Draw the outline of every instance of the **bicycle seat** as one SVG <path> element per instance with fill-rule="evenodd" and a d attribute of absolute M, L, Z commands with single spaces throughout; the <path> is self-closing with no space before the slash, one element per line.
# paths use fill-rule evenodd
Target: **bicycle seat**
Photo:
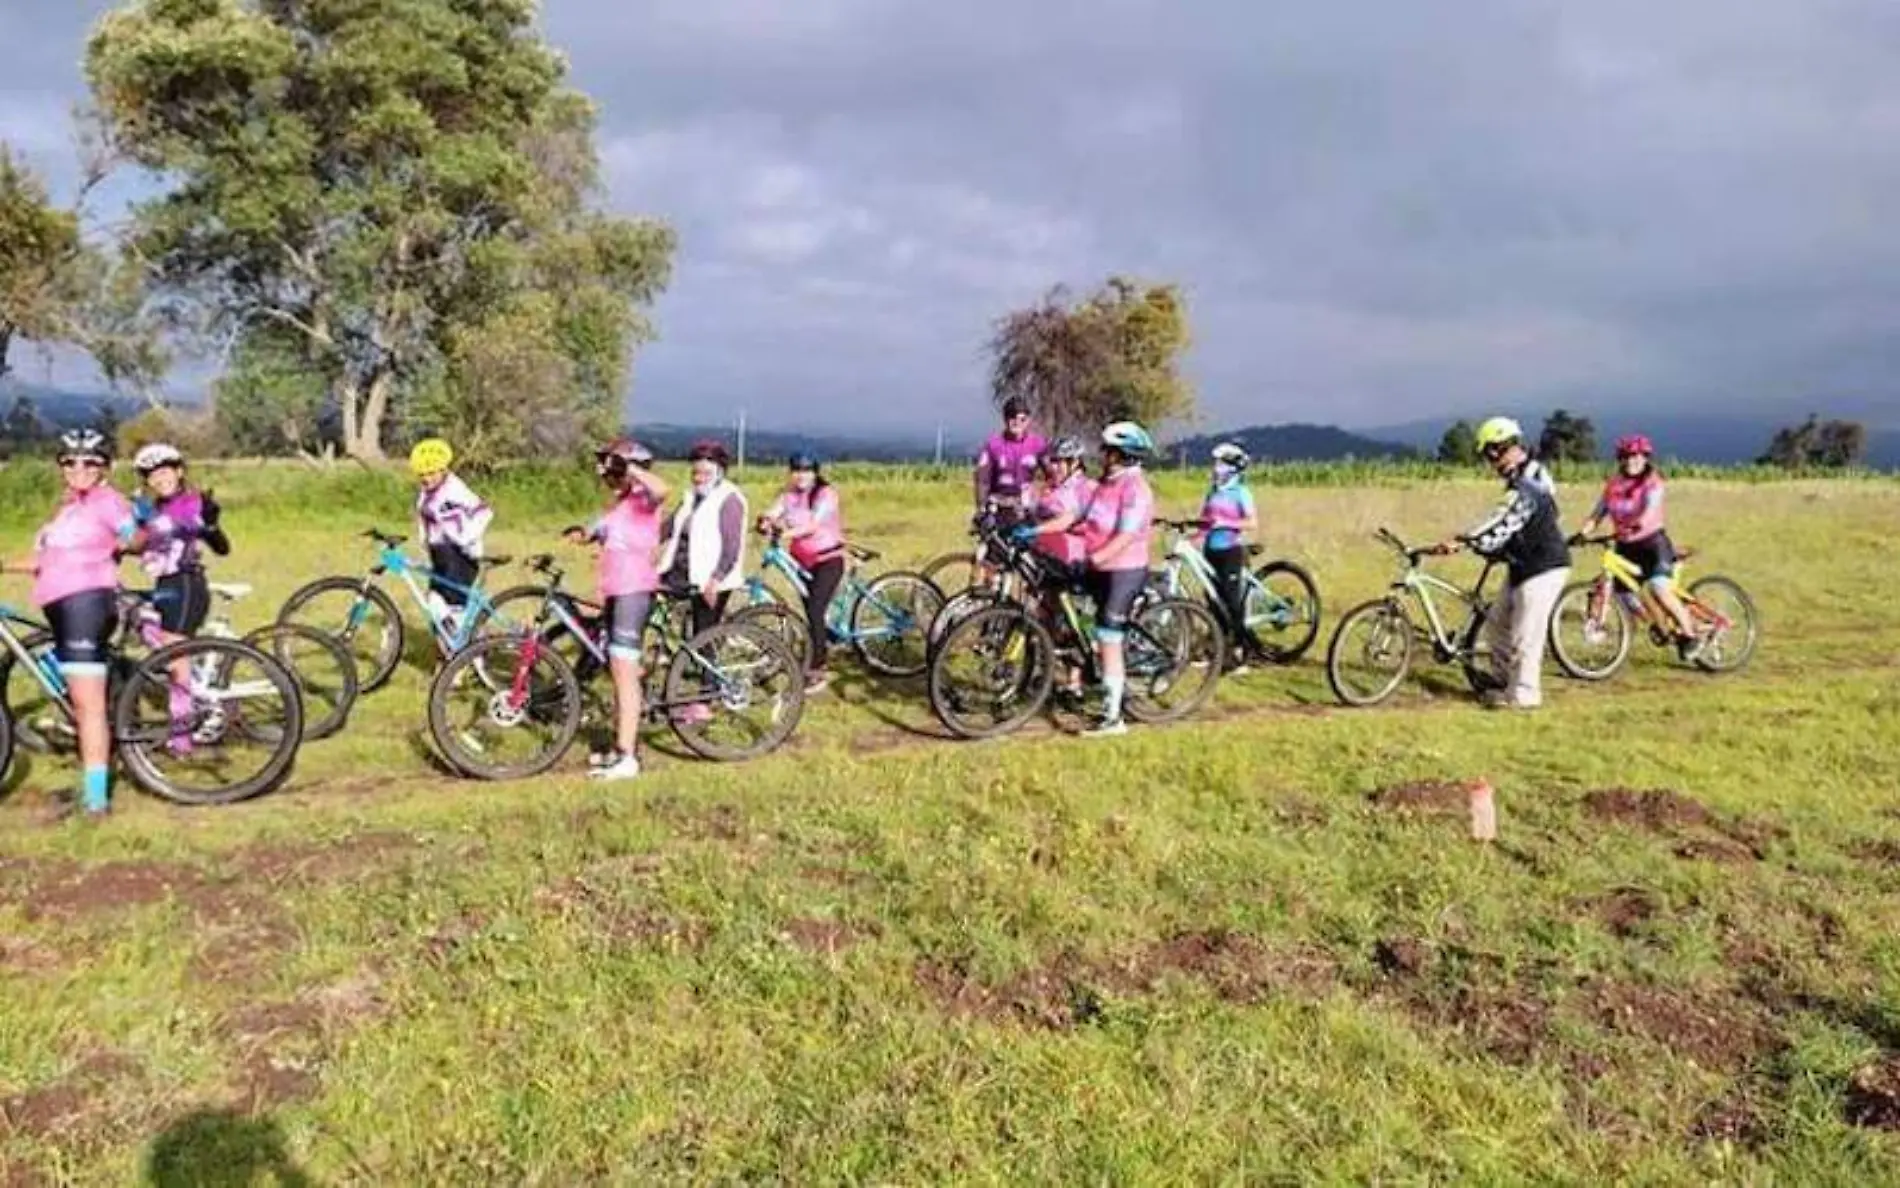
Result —
<path fill-rule="evenodd" d="M 254 587 L 247 583 L 230 583 L 208 582 L 207 587 L 212 594 L 226 601 L 234 601 L 242 599 L 253 593 Z"/>
<path fill-rule="evenodd" d="M 1260 557 L 1265 551 L 1264 546 L 1257 543 L 1248 543 L 1245 547 L 1247 557 Z"/>
<path fill-rule="evenodd" d="M 1699 551 L 1698 549 L 1690 547 L 1682 547 L 1674 550 L 1676 560 L 1681 561 L 1687 561 L 1696 557 Z"/>
<path fill-rule="evenodd" d="M 859 561 L 871 561 L 879 559 L 882 555 L 876 550 L 854 544 L 846 544 L 846 550 L 853 559 Z"/>
<path fill-rule="evenodd" d="M 506 566 L 512 563 L 514 559 L 511 555 L 500 554 L 482 558 L 478 562 L 478 569 L 485 570 Z"/>

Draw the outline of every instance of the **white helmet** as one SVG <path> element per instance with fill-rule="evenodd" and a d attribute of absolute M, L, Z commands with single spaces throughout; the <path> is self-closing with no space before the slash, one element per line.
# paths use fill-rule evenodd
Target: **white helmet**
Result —
<path fill-rule="evenodd" d="M 1251 460 L 1244 448 L 1233 442 L 1224 442 L 1213 448 L 1211 455 L 1213 461 L 1226 464 L 1238 469 L 1246 468 Z"/>
<path fill-rule="evenodd" d="M 168 466 L 183 467 L 185 463 L 184 455 L 174 446 L 161 442 L 154 442 L 144 446 L 136 452 L 134 459 L 134 469 L 141 474 L 149 474 L 157 469 Z"/>

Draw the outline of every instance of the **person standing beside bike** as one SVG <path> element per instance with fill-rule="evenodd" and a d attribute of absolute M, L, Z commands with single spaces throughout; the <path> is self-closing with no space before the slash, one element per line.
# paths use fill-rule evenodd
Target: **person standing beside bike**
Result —
<path fill-rule="evenodd" d="M 1606 516 L 1611 522 L 1614 534 L 1613 551 L 1638 568 L 1643 583 L 1676 623 L 1678 655 L 1686 663 L 1694 660 L 1702 648 L 1692 617 L 1672 588 L 1677 555 L 1665 528 L 1663 475 L 1653 466 L 1653 445 L 1646 435 L 1630 435 L 1617 439 L 1616 452 L 1618 471 L 1608 479 L 1598 503 L 1578 531 L 1578 538 L 1589 537 Z"/>
<path fill-rule="evenodd" d="M 109 484 L 112 450 L 104 434 L 86 427 L 63 433 L 57 458 L 65 493 L 52 518 L 39 530 L 32 564 L 6 566 L 7 571 L 34 575 L 32 598 L 44 615 L 51 630 L 54 655 L 72 702 L 82 770 L 77 806 L 91 819 L 109 813 L 109 770 L 111 739 L 106 698 L 110 644 L 118 625 L 118 558 L 138 531 L 133 506 Z"/>
<path fill-rule="evenodd" d="M 128 549 L 139 554 L 141 566 L 154 582 L 152 601 L 159 618 L 158 643 L 168 646 L 198 633 L 210 611 L 210 591 L 202 563 L 201 544 L 220 556 L 229 555 L 230 543 L 220 527 L 221 509 L 209 492 L 200 492 L 185 483 L 185 458 L 176 447 L 157 441 L 140 448 L 132 462 L 146 489 L 133 503 L 138 530 Z M 193 710 L 189 658 L 173 663 L 170 711 L 177 731 L 171 743 L 175 752 L 191 747 L 191 735 L 175 725 L 189 721 Z"/>
<path fill-rule="evenodd" d="M 1141 463 L 1154 451 L 1154 442 L 1146 430 L 1133 421 L 1111 423 L 1101 433 L 1105 474 L 1093 492 L 1083 516 L 1087 575 L 1096 606 L 1097 655 L 1105 697 L 1103 716 L 1087 733 L 1094 738 L 1126 734 L 1123 712 L 1125 681 L 1124 635 L 1135 603 L 1148 578 L 1155 503 Z"/>
<path fill-rule="evenodd" d="M 1256 656 L 1259 646 L 1246 624 L 1247 536 L 1257 530 L 1258 522 L 1254 499 L 1244 477 L 1251 456 L 1237 443 L 1225 442 L 1213 448 L 1211 481 L 1200 512 L 1203 534 L 1199 544 L 1216 577 L 1231 641 L 1242 665 Z"/>
<path fill-rule="evenodd" d="M 428 551 L 431 576 L 428 598 L 430 609 L 454 632 L 467 602 L 467 591 L 477 581 L 486 533 L 494 518 L 493 509 L 450 469 L 455 454 L 447 441 L 430 437 L 417 443 L 410 452 L 410 467 L 419 485 L 416 507 L 418 531 Z"/>
<path fill-rule="evenodd" d="M 788 459 L 788 485 L 760 520 L 761 529 L 780 533 L 794 561 L 809 574 L 804 599 L 810 650 L 807 660 L 806 692 L 817 693 L 827 685 L 829 649 L 827 611 L 845 574 L 845 542 L 838 490 L 826 480 L 816 456 L 798 451 Z"/>
<path fill-rule="evenodd" d="M 1446 556 L 1468 546 L 1482 556 L 1503 561 L 1508 569 L 1505 593 L 1493 607 L 1486 628 L 1492 655 L 1492 668 L 1500 687 L 1486 692 L 1482 700 L 1488 709 L 1533 709 L 1541 705 L 1541 669 L 1552 611 L 1569 575 L 1569 553 L 1559 516 L 1554 479 L 1542 463 L 1532 458 L 1524 445 L 1521 427 L 1508 417 L 1494 417 L 1481 424 L 1476 434 L 1479 451 L 1505 483 L 1505 500 L 1491 516 L 1462 536 L 1439 543 L 1432 551 Z"/>
<path fill-rule="evenodd" d="M 986 440 L 975 461 L 974 480 L 975 510 L 980 517 L 993 506 L 1003 529 L 1012 527 L 1025 520 L 1025 499 L 1047 445 L 1042 437 L 1032 431 L 1029 406 L 1022 399 L 1011 396 L 1003 406 L 1004 428 Z"/>
<path fill-rule="evenodd" d="M 650 468 L 654 457 L 646 447 L 629 438 L 619 438 L 595 452 L 597 474 L 613 494 L 613 503 L 590 528 L 569 528 L 565 535 L 572 542 L 599 544 L 598 582 L 615 703 L 615 749 L 590 757 L 590 778 L 610 781 L 634 778 L 640 774 L 637 750 L 642 711 L 643 635 L 654 595 L 661 583 L 653 560 L 661 537 L 661 511 L 671 488 Z"/>
<path fill-rule="evenodd" d="M 695 636 L 720 622 L 732 593 L 744 585 L 743 561 L 748 519 L 747 501 L 741 490 L 725 476 L 731 460 L 725 445 L 711 440 L 696 443 L 689 454 L 692 484 L 677 508 L 659 566 L 669 585 L 690 597 L 692 632 Z"/>

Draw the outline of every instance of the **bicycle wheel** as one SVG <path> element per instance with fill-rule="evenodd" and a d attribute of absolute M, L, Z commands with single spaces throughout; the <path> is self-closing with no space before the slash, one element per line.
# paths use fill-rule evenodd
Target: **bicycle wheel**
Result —
<path fill-rule="evenodd" d="M 1260 654 L 1272 663 L 1289 664 L 1300 658 L 1315 642 L 1321 623 L 1321 598 L 1315 582 L 1308 572 L 1295 563 L 1283 560 L 1270 562 L 1254 571 L 1248 584 L 1245 608 L 1246 625 Z"/>
<path fill-rule="evenodd" d="M 809 628 L 804 615 L 776 601 L 762 601 L 743 608 L 731 616 L 731 622 L 747 623 L 770 632 L 781 641 L 795 657 L 801 658 L 801 668 L 809 669 L 812 652 Z"/>
<path fill-rule="evenodd" d="M 164 647 L 138 660 L 117 690 L 112 702 L 113 735 L 120 759 L 136 784 L 157 797 L 182 805 L 216 805 L 240 802 L 276 790 L 290 774 L 304 735 L 303 705 L 296 680 L 284 666 L 259 649 L 236 640 L 200 636 Z M 189 686 L 176 686 L 172 669 L 182 661 L 193 675 Z"/>
<path fill-rule="evenodd" d="M 977 571 L 974 548 L 962 551 L 943 554 L 926 563 L 918 572 L 940 591 L 948 592 L 966 590 L 976 583 Z"/>
<path fill-rule="evenodd" d="M 304 623 L 334 636 L 347 647 L 356 660 L 360 692 L 372 692 L 387 683 L 402 660 L 406 644 L 405 624 L 395 603 L 385 591 L 359 578 L 335 576 L 309 583 L 292 594 L 278 614 L 277 621 Z"/>
<path fill-rule="evenodd" d="M 733 620 L 715 625 L 691 639 L 673 655 L 667 667 L 664 700 L 666 719 L 679 740 L 698 756 L 721 763 L 763 756 L 780 747 L 798 726 L 804 707 L 804 664 L 775 632 L 755 624 Z"/>
<path fill-rule="evenodd" d="M 504 630 L 523 630 L 531 625 L 547 594 L 547 586 L 522 585 L 511 587 L 490 597 L 471 614 L 468 638 L 471 642 L 488 634 L 492 627 Z"/>
<path fill-rule="evenodd" d="M 1459 662 L 1471 691 L 1480 695 L 1503 687 L 1493 670 L 1492 649 L 1486 627 L 1493 607 L 1475 609 L 1459 640 Z"/>
<path fill-rule="evenodd" d="M 1552 610 L 1549 632 L 1550 648 L 1561 670 L 1575 679 L 1597 683 L 1614 675 L 1626 661 L 1634 638 L 1629 618 L 1620 600 L 1606 590 L 1599 592 L 1600 581 L 1588 580 L 1567 585 Z"/>
<path fill-rule="evenodd" d="M 1156 723 L 1175 721 L 1202 707 L 1213 694 L 1224 667 L 1227 644 L 1216 617 L 1202 604 L 1193 600 L 1168 598 L 1152 602 L 1135 611 L 1124 639 L 1125 707 L 1128 716 L 1137 722 Z"/>
<path fill-rule="evenodd" d="M 0 787 L 4 787 L 5 782 L 9 775 L 15 744 L 12 718 L 4 704 L 0 704 Z"/>
<path fill-rule="evenodd" d="M 983 609 L 1000 604 L 1002 600 L 993 589 L 985 587 L 970 587 L 949 596 L 931 619 L 926 629 L 927 651 L 933 656 L 950 629 L 963 620 Z"/>
<path fill-rule="evenodd" d="M 944 603 L 942 592 L 923 574 L 893 570 L 871 580 L 851 606 L 847 623 L 853 645 L 861 660 L 874 671 L 885 676 L 905 678 L 922 674 L 928 665 L 927 627 Z"/>
<path fill-rule="evenodd" d="M 544 773 L 561 760 L 579 733 L 582 715 L 582 692 L 573 670 L 559 653 L 534 636 L 486 636 L 454 655 L 434 676 L 429 690 L 428 723 L 432 740 L 448 762 L 464 775 L 485 780 L 521 779 Z M 482 671 L 506 678 L 500 690 L 491 690 L 482 676 Z"/>
<path fill-rule="evenodd" d="M 1751 598 L 1738 583 L 1725 577 L 1712 575 L 1698 580 L 1688 587 L 1690 613 L 1704 637 L 1703 648 L 1693 662 L 1697 667 L 1712 673 L 1724 673 L 1738 670 L 1747 664 L 1756 649 L 1759 629 L 1757 612 Z"/>
<path fill-rule="evenodd" d="M 0 680 L 4 680 L 4 702 L 13 719 L 15 744 L 23 749 L 40 753 L 70 753 L 76 749 L 77 739 L 71 720 L 35 674 L 19 663 L 9 649 L 0 651 Z M 19 637 L 21 644 L 37 661 L 50 660 L 53 654 L 53 637 L 47 630 L 27 631 Z"/>
<path fill-rule="evenodd" d="M 1410 670 L 1415 636 L 1410 622 L 1399 603 L 1389 598 L 1367 602 L 1348 612 L 1340 621 L 1329 644 L 1327 660 L 1328 681 L 1336 696 L 1346 705 L 1360 707 L 1375 705 L 1391 697 Z"/>
<path fill-rule="evenodd" d="M 927 696 L 934 714 L 953 734 L 966 739 L 991 738 L 1018 729 L 1044 706 L 1054 684 L 1055 646 L 1047 630 L 1020 607 L 1001 605 L 981 609 L 950 628 L 928 667 Z"/>
<path fill-rule="evenodd" d="M 305 711 L 304 740 L 329 738 L 343 728 L 360 690 L 355 658 L 342 643 L 329 634 L 300 623 L 277 623 L 261 627 L 245 635 L 242 641 L 269 655 L 288 670 L 296 682 Z"/>

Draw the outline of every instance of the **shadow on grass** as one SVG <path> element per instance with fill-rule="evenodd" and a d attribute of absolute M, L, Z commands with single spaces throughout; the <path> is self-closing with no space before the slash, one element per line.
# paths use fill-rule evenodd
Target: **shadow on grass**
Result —
<path fill-rule="evenodd" d="M 853 666 L 848 668 L 831 667 L 829 690 L 840 702 L 865 712 L 894 731 L 917 738 L 953 742 L 955 737 L 945 730 L 931 728 L 899 716 L 882 704 L 893 687 L 903 687 L 915 694 L 921 703 L 924 699 L 921 678 L 899 679 L 878 677 Z"/>
<path fill-rule="evenodd" d="M 295 1188 L 316 1188 L 318 1182 L 298 1168 L 288 1154 L 282 1129 L 269 1117 L 250 1117 L 227 1110 L 204 1110 L 189 1114 L 167 1127 L 150 1145 L 144 1169 L 144 1182 L 156 1188 L 238 1188 L 261 1182 Z"/>

